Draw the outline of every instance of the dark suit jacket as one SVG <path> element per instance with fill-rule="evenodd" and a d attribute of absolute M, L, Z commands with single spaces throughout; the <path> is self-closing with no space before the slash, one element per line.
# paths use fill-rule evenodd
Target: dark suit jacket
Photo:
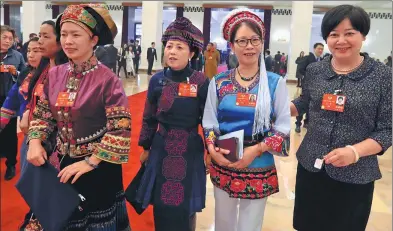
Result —
<path fill-rule="evenodd" d="M 265 62 L 266 70 L 269 71 L 273 71 L 273 59 L 271 55 L 269 55 L 265 58 Z"/>
<path fill-rule="evenodd" d="M 157 62 L 157 55 L 155 47 L 153 51 L 153 49 L 151 46 L 149 49 L 148 47 L 147 54 L 147 59 L 150 60 L 154 60 L 154 57 Z"/>
<path fill-rule="evenodd" d="M 139 59 L 142 52 L 141 47 L 139 44 L 136 48 L 136 46 L 133 46 L 133 51 L 135 55 L 135 58 L 138 59 Z"/>
<path fill-rule="evenodd" d="M 276 54 L 274 58 L 274 60 L 280 62 L 281 60 L 282 55 L 280 54 Z"/>
<path fill-rule="evenodd" d="M 118 49 L 111 44 L 112 45 L 105 46 L 105 48 L 109 57 L 109 63 L 111 64 L 115 64 L 117 59 Z"/>
<path fill-rule="evenodd" d="M 102 46 L 98 46 L 95 51 L 95 54 L 98 60 L 106 66 L 109 67 L 110 65 L 110 61 L 107 50 L 103 47 Z"/>
<path fill-rule="evenodd" d="M 310 63 L 317 62 L 317 60 L 315 56 L 311 51 L 308 55 L 303 58 L 305 59 L 301 61 L 299 65 L 300 65 L 299 68 L 299 73 L 304 76 L 306 73 L 306 69 Z M 321 56 L 320 59 L 322 60 Z"/>

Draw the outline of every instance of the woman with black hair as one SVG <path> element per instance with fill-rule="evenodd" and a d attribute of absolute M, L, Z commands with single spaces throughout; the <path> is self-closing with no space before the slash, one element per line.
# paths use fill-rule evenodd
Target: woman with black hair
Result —
<path fill-rule="evenodd" d="M 374 182 L 382 177 L 378 164 L 377 156 L 383 154 L 392 145 L 392 72 L 390 68 L 374 60 L 360 51 L 370 29 L 370 17 L 362 8 L 350 5 L 340 5 L 328 11 L 324 16 L 321 28 L 322 35 L 331 53 L 329 57 L 309 65 L 306 72 L 302 95 L 291 103 L 291 115 L 296 116 L 309 111 L 310 121 L 307 133 L 297 152 L 298 165 L 296 180 L 296 195 L 294 213 L 294 229 L 301 231 L 315 230 L 322 231 L 361 231 L 366 229 L 373 198 Z M 340 101 L 342 105 L 336 105 L 336 101 Z"/>
<path fill-rule="evenodd" d="M 55 66 L 68 62 L 68 60 L 60 45 L 60 37 L 56 36 L 55 29 L 55 22 L 50 20 L 42 22 L 40 29 L 38 43 L 39 47 L 39 51 L 42 57 L 38 66 L 32 75 L 29 81 L 27 97 L 26 103 L 27 103 L 25 112 L 21 111 L 19 112 L 23 115 L 20 123 L 20 127 L 23 132 L 27 134 L 29 126 L 29 121 L 31 118 L 30 112 L 34 111 L 37 102 L 41 95 L 40 94 L 41 88 L 47 79 L 48 69 L 52 68 Z M 35 218 L 30 210 L 30 212 L 26 214 L 23 224 L 21 225 L 20 230 L 33 230 L 32 227 L 40 227 L 39 222 Z M 27 144 L 22 146 L 21 155 L 21 163 L 27 157 Z M 56 161 L 51 155 L 51 162 L 56 166 Z M 54 146 L 54 140 L 51 145 L 47 144 L 47 146 Z M 26 144 L 27 135 L 23 143 Z"/>
<path fill-rule="evenodd" d="M 131 125 L 128 101 L 120 80 L 111 70 L 97 60 L 94 54 L 94 50 L 97 45 L 111 44 L 117 33 L 117 28 L 106 7 L 101 4 L 82 4 L 80 5 L 69 5 L 58 18 L 56 24 L 56 32 L 60 39 L 61 45 L 70 62 L 53 68 L 49 71 L 47 80 L 42 88 L 41 95 L 33 112 L 33 117 L 29 127 L 28 138 L 29 148 L 27 159 L 30 163 L 36 166 L 43 165 L 49 154 L 44 148 L 42 143 L 48 142 L 48 138 L 57 128 L 56 139 L 56 152 L 51 155 L 56 155 L 61 159 L 60 164 L 59 181 L 63 183 L 72 184 L 75 189 L 86 201 L 80 205 L 81 210 L 76 210 L 69 219 L 63 230 L 82 231 L 88 230 L 93 231 L 111 230 L 122 231 L 130 230 L 123 190 L 122 173 L 122 164 L 127 163 L 130 144 L 130 133 Z"/>

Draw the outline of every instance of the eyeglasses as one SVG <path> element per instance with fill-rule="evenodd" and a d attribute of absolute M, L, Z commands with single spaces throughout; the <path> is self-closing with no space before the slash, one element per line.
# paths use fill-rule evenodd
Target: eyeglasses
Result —
<path fill-rule="evenodd" d="M 250 42 L 253 46 L 257 46 L 260 45 L 262 40 L 261 39 L 260 37 L 253 37 L 255 38 L 247 39 L 238 39 L 234 41 L 241 47 L 246 47 Z"/>

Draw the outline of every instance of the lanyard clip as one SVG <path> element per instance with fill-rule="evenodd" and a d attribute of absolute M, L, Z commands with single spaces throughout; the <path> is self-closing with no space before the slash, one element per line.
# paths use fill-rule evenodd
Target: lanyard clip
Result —
<path fill-rule="evenodd" d="M 191 83 L 189 81 L 189 77 L 187 77 L 187 84 Z"/>

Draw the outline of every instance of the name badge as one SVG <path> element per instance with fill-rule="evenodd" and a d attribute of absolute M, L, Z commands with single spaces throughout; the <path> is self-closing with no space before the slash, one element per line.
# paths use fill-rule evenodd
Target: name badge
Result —
<path fill-rule="evenodd" d="M 179 85 L 179 89 L 178 94 L 179 96 L 190 97 L 196 97 L 197 95 L 197 84 L 193 84 L 181 83 Z"/>
<path fill-rule="evenodd" d="M 324 94 L 323 98 L 322 103 L 321 109 L 330 111 L 343 112 L 344 112 L 344 109 L 346 101 L 346 96 L 340 95 L 328 94 Z"/>
<path fill-rule="evenodd" d="M 212 56 L 210 56 L 209 58 L 211 61 L 212 57 Z"/>
<path fill-rule="evenodd" d="M 35 89 L 34 94 L 35 96 L 39 96 L 39 97 L 43 95 L 44 89 L 43 91 L 44 87 L 44 84 L 38 84 Z"/>
<path fill-rule="evenodd" d="M 57 98 L 55 106 L 64 107 L 70 107 L 74 106 L 75 101 L 77 93 L 75 92 L 60 92 Z"/>
<path fill-rule="evenodd" d="M 321 159 L 317 158 L 314 164 L 314 167 L 318 169 L 322 169 L 322 168 L 324 161 L 325 160 Z"/>
<path fill-rule="evenodd" d="M 256 107 L 257 96 L 256 94 L 242 93 L 237 93 L 236 104 L 237 106 L 248 107 Z"/>
<path fill-rule="evenodd" d="M 9 70 L 7 66 L 5 65 L 0 65 L 0 72 L 2 73 L 9 72 Z"/>

